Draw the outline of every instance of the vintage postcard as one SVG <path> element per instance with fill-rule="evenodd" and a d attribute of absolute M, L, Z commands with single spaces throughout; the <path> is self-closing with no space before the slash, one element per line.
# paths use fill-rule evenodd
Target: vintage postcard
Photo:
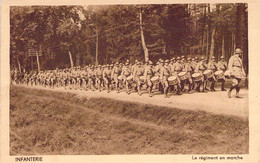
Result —
<path fill-rule="evenodd" d="M 258 53 L 259 31 L 259 1 L 253 1 L 109 1 L 31 1 L 3 0 L 1 7 L 1 162 L 122 162 L 237 162 L 260 163 L 259 98 L 259 57 Z"/>

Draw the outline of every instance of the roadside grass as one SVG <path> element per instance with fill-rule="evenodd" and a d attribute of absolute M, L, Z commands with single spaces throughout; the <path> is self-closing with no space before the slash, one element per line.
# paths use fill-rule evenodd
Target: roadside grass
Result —
<path fill-rule="evenodd" d="M 218 115 L 201 111 L 192 111 L 173 108 L 161 107 L 136 103 L 118 101 L 104 98 L 86 98 L 75 94 L 11 86 L 10 93 L 10 155 L 63 154 L 245 154 L 249 152 L 249 137 L 248 120 L 233 116 L 222 115 Z"/>

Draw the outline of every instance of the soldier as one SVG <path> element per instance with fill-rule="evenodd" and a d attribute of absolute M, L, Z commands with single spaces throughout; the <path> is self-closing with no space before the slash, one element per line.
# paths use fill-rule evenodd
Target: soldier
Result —
<path fill-rule="evenodd" d="M 78 67 L 76 67 L 74 72 L 75 82 L 76 80 L 74 87 L 75 85 L 74 89 L 80 89 L 81 81 L 81 68 L 79 65 Z"/>
<path fill-rule="evenodd" d="M 144 74 L 148 87 L 149 96 L 152 97 L 152 94 L 153 84 L 151 80 L 152 77 L 154 76 L 153 67 L 152 68 L 153 64 L 152 61 L 149 61 L 149 65 L 145 68 L 144 73 Z"/>
<path fill-rule="evenodd" d="M 111 74 L 113 80 L 114 80 L 116 87 L 117 93 L 119 93 L 120 92 L 119 87 L 119 82 L 118 78 L 120 74 L 120 71 L 119 64 L 117 61 L 113 68 Z"/>
<path fill-rule="evenodd" d="M 137 88 L 139 96 L 141 96 L 141 89 L 142 83 L 140 79 L 141 76 L 143 76 L 144 71 L 142 67 L 140 62 L 138 62 L 137 65 L 139 67 L 136 67 L 134 73 L 133 74 L 135 81 L 137 85 Z"/>
<path fill-rule="evenodd" d="M 184 66 L 183 71 L 188 73 L 188 79 L 186 81 L 188 84 L 188 92 L 191 93 L 192 86 L 193 82 L 191 76 L 192 73 L 193 75 L 194 71 L 191 61 L 191 58 L 188 58 L 187 61 L 188 62 L 184 64 Z"/>
<path fill-rule="evenodd" d="M 98 91 L 101 92 L 101 87 L 102 81 L 103 71 L 101 66 L 100 64 L 96 70 L 95 74 L 97 87 Z"/>
<path fill-rule="evenodd" d="M 213 55 L 212 58 L 210 62 L 208 64 L 207 68 L 208 70 L 212 70 L 213 71 L 213 75 L 217 70 L 217 66 L 215 61 L 215 57 Z M 211 84 L 210 90 L 212 91 L 216 91 L 215 88 L 215 82 L 216 80 L 214 74 L 213 77 L 209 79 L 206 80 L 209 81 Z M 206 86 L 207 88 L 207 85 Z"/>
<path fill-rule="evenodd" d="M 181 58 L 179 57 L 178 56 L 176 62 L 173 66 L 173 69 L 177 74 L 181 72 L 183 67 L 181 63 Z"/>
<path fill-rule="evenodd" d="M 104 70 L 103 73 L 103 78 L 105 86 L 107 90 L 107 92 L 108 94 L 111 90 L 110 86 L 111 84 L 111 80 L 112 80 L 111 76 L 113 64 L 109 65 L 108 63 L 107 66 Z"/>
<path fill-rule="evenodd" d="M 131 70 L 132 74 L 135 70 L 135 68 L 139 67 L 137 66 L 138 60 L 135 60 L 135 63 L 132 65 Z"/>
<path fill-rule="evenodd" d="M 88 73 L 88 83 L 90 90 L 95 91 L 95 89 L 94 85 L 95 83 L 94 84 L 95 81 L 95 75 L 94 66 L 92 65 L 89 70 Z"/>
<path fill-rule="evenodd" d="M 158 88 L 161 93 L 163 94 L 164 93 L 163 84 L 162 77 L 161 76 L 161 72 L 163 68 L 164 64 L 164 61 L 161 59 L 159 59 L 159 63 L 157 67 L 154 72 L 155 72 L 155 75 L 159 77 L 160 81 L 159 84 L 159 88 Z"/>
<path fill-rule="evenodd" d="M 183 65 L 181 62 L 181 57 L 177 57 L 176 64 L 175 62 L 172 68 L 172 72 L 173 71 L 178 75 L 181 71 L 182 73 Z M 180 88 L 182 92 L 184 88 L 184 81 L 179 81 L 181 82 L 180 85 L 181 83 L 181 88 Z"/>
<path fill-rule="evenodd" d="M 242 79 L 246 77 L 246 75 L 243 67 L 243 63 L 241 59 L 242 51 L 240 48 L 237 48 L 235 51 L 234 55 L 230 57 L 228 65 L 228 68 L 230 72 L 230 74 L 232 81 L 232 85 L 229 90 L 228 93 L 228 97 L 231 98 L 231 93 L 233 89 L 236 89 L 236 96 L 234 97 L 241 98 L 239 95 L 239 94 L 241 82 Z"/>
<path fill-rule="evenodd" d="M 86 67 L 82 69 L 81 75 L 82 83 L 82 89 L 87 91 L 88 86 L 87 82 L 88 84 L 88 66 L 86 66 Z"/>
<path fill-rule="evenodd" d="M 205 84 L 204 79 L 205 81 L 203 74 L 203 73 L 207 68 L 206 61 L 204 57 L 201 57 L 200 63 L 199 61 L 195 70 L 195 72 L 197 72 L 201 73 L 202 77 L 203 75 L 202 81 L 200 81 L 196 84 L 198 84 L 196 89 L 199 93 L 200 91 L 200 87 L 202 84 L 202 92 L 205 92 L 204 82 Z"/>
<path fill-rule="evenodd" d="M 224 60 L 224 56 L 222 56 L 221 55 L 220 60 L 217 64 L 217 69 L 223 71 L 224 74 L 227 69 L 227 64 Z M 226 89 L 224 87 L 226 78 L 225 80 L 225 76 L 224 78 L 218 80 L 221 82 L 221 89 L 222 91 L 226 91 Z"/>
<path fill-rule="evenodd" d="M 56 76 L 53 70 L 50 70 L 50 77 L 49 75 L 50 79 L 50 88 L 54 89 L 54 85 L 55 85 L 57 81 L 56 80 Z"/>
<path fill-rule="evenodd" d="M 29 75 L 26 71 L 24 77 L 24 82 L 28 87 L 29 79 Z"/>
<path fill-rule="evenodd" d="M 63 72 L 61 74 L 62 85 L 66 91 L 66 86 L 68 82 L 68 69 L 63 69 Z"/>
<path fill-rule="evenodd" d="M 131 75 L 131 69 L 128 62 L 126 62 L 126 64 L 124 68 L 123 67 L 122 71 L 123 85 L 125 85 L 127 90 L 127 94 L 130 94 L 130 83 L 128 83 L 127 78 L 128 77 Z"/>
<path fill-rule="evenodd" d="M 197 66 L 196 56 L 195 59 L 193 56 L 191 63 L 191 67 L 193 70 L 192 74 L 191 75 L 194 73 Z M 192 79 L 192 89 L 194 89 L 195 85 L 195 83 Z"/>
<path fill-rule="evenodd" d="M 169 98 L 168 94 L 169 86 L 168 78 L 170 77 L 171 71 L 170 66 L 167 64 L 169 64 L 169 60 L 165 60 L 165 63 L 161 70 L 160 78 L 161 78 L 162 83 L 164 91 L 164 96 L 165 98 Z"/>
<path fill-rule="evenodd" d="M 76 67 L 74 67 L 73 69 L 72 67 L 71 74 L 70 78 L 71 76 L 71 80 L 70 89 L 74 89 L 72 88 L 76 89 L 77 77 Z"/>

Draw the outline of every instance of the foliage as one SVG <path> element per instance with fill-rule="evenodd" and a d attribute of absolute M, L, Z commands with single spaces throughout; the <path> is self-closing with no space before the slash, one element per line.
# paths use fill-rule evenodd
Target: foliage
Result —
<path fill-rule="evenodd" d="M 246 6 L 246 4 L 217 4 L 214 9 L 208 4 L 166 4 L 162 5 L 158 4 L 154 5 L 110 5 L 88 6 L 27 6 L 11 7 L 10 14 L 10 28 L 11 32 L 10 43 L 10 58 L 12 67 L 17 67 L 17 61 L 21 62 L 22 67 L 28 70 L 35 67 L 35 57 L 28 57 L 28 45 L 42 46 L 43 56 L 40 57 L 40 61 L 43 68 L 49 69 L 69 67 L 70 63 L 68 52 L 70 51 L 73 57 L 74 66 L 84 66 L 88 64 L 94 64 L 97 59 L 100 64 L 104 64 L 119 61 L 124 62 L 127 58 L 132 62 L 137 59 L 144 60 L 144 52 L 142 48 L 140 32 L 139 13 L 141 7 L 142 9 L 144 35 L 149 53 L 149 58 L 154 61 L 160 58 L 169 58 L 178 55 L 190 55 L 194 54 L 205 55 L 209 55 L 206 51 L 205 47 L 210 48 L 212 30 L 216 28 L 214 55 L 218 56 L 222 54 L 222 41 L 224 36 L 225 43 L 224 46 L 225 53 L 230 54 L 234 46 L 232 40 L 234 34 L 238 36 L 237 27 L 239 21 L 245 26 L 245 30 L 241 31 L 242 35 L 243 41 L 237 43 L 247 49 L 247 15 L 246 7 L 242 8 L 240 14 L 238 14 L 237 6 Z M 244 19 L 238 19 L 239 15 Z M 196 53 L 193 49 L 198 50 Z"/>

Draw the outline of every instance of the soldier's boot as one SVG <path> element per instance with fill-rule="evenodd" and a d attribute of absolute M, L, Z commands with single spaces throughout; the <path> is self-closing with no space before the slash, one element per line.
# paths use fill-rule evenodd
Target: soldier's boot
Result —
<path fill-rule="evenodd" d="M 191 93 L 192 85 L 193 84 L 189 84 L 188 92 L 191 94 L 192 92 Z"/>
<path fill-rule="evenodd" d="M 237 84 L 236 89 L 236 98 L 242 98 L 239 94 L 240 88 Z"/>
<path fill-rule="evenodd" d="M 205 90 L 208 91 L 210 90 L 207 88 L 208 83 L 207 79 L 204 83 L 203 88 L 204 86 L 204 92 Z"/>
<path fill-rule="evenodd" d="M 205 92 L 205 83 L 203 82 L 201 83 L 202 87 L 202 91 L 200 92 Z"/>
<path fill-rule="evenodd" d="M 184 87 L 185 83 L 184 81 L 181 81 L 181 91 L 184 91 Z"/>
<path fill-rule="evenodd" d="M 126 81 L 126 87 L 125 85 L 126 89 L 126 92 L 129 96 L 130 94 L 130 90 L 129 85 Z"/>
<path fill-rule="evenodd" d="M 164 97 L 167 98 L 168 98 L 168 87 L 166 85 L 164 88 Z"/>
<path fill-rule="evenodd" d="M 97 88 L 100 93 L 101 91 L 101 86 L 99 84 Z"/>
<path fill-rule="evenodd" d="M 221 86 L 221 90 L 223 91 L 227 91 L 226 90 L 224 87 L 225 81 L 223 80 L 221 84 L 223 84 Z"/>
<path fill-rule="evenodd" d="M 141 85 L 138 85 L 137 90 L 138 88 L 138 95 L 141 96 Z"/>
<path fill-rule="evenodd" d="M 196 91 L 199 92 L 200 92 L 200 89 L 201 83 L 198 83 L 196 87 Z"/>
<path fill-rule="evenodd" d="M 227 93 L 229 98 L 231 98 L 231 94 L 232 90 L 237 86 L 233 86 L 233 84 L 228 91 Z"/>
<path fill-rule="evenodd" d="M 153 90 L 152 92 L 153 86 L 150 86 L 149 89 L 149 97 L 152 97 L 153 95 Z"/>
<path fill-rule="evenodd" d="M 116 87 L 117 93 L 120 93 L 119 87 L 119 83 L 116 83 Z"/>
<path fill-rule="evenodd" d="M 214 80 L 211 84 L 211 91 L 216 91 L 214 87 L 215 87 L 215 83 Z"/>

